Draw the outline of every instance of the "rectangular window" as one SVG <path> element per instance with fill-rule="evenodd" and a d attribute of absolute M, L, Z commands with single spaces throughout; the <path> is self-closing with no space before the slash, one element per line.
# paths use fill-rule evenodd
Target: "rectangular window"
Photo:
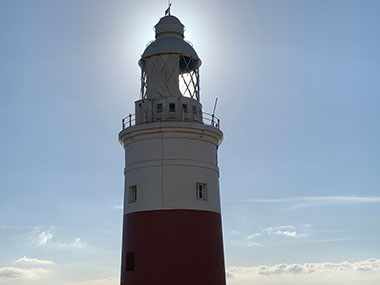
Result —
<path fill-rule="evenodd" d="M 198 111 L 197 113 L 198 109 L 197 111 L 197 106 L 193 106 L 192 109 L 193 115 L 197 115 Z"/>
<path fill-rule="evenodd" d="M 133 203 L 136 202 L 137 198 L 137 186 L 135 185 L 131 186 L 129 188 L 129 203 Z"/>
<path fill-rule="evenodd" d="M 135 269 L 135 253 L 133 252 L 129 252 L 128 254 L 127 252 L 126 263 L 126 271 L 134 271 Z"/>
<path fill-rule="evenodd" d="M 197 200 L 208 200 L 207 193 L 207 184 L 203 183 L 197 183 L 196 186 L 196 196 Z"/>
<path fill-rule="evenodd" d="M 170 103 L 169 106 L 169 111 L 171 112 L 175 112 L 175 103 Z"/>
<path fill-rule="evenodd" d="M 182 108 L 184 113 L 188 113 L 188 108 L 187 104 L 182 104 Z"/>
<path fill-rule="evenodd" d="M 163 108 L 163 104 L 162 103 L 158 103 L 160 104 L 157 104 L 157 113 L 162 113 Z"/>

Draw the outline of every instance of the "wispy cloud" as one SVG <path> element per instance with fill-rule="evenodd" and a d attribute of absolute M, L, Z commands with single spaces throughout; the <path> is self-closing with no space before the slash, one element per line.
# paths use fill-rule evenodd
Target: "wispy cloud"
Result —
<path fill-rule="evenodd" d="M 252 199 L 240 200 L 240 202 L 259 203 L 277 203 L 286 204 L 288 205 L 284 208 L 288 210 L 312 207 L 333 206 L 340 206 L 360 204 L 380 203 L 380 197 L 358 196 L 307 196 L 303 197 L 291 197 L 285 198 L 263 199 Z"/>
<path fill-rule="evenodd" d="M 230 240 L 226 242 L 228 243 L 228 244 L 240 247 L 262 247 L 263 245 L 261 243 L 255 242 L 248 240 Z"/>
<path fill-rule="evenodd" d="M 39 245 L 46 245 L 49 240 L 53 238 L 53 234 L 50 232 L 44 232 L 40 233 L 38 237 L 39 239 Z"/>
<path fill-rule="evenodd" d="M 226 238 L 226 244 L 233 246 L 242 247 L 260 247 L 264 246 L 260 243 L 256 241 L 250 240 L 252 239 L 247 238 L 247 234 L 245 233 L 240 232 L 236 230 L 233 230 L 229 232 Z"/>
<path fill-rule="evenodd" d="M 55 263 L 52 261 L 46 260 L 42 260 L 34 258 L 27 258 L 25 255 L 24 257 L 17 260 L 12 263 L 19 264 L 23 264 L 40 265 L 52 265 Z"/>
<path fill-rule="evenodd" d="M 380 259 L 369 259 L 364 261 L 354 262 L 342 262 L 338 263 L 328 262 L 321 263 L 285 264 L 279 264 L 272 266 L 242 267 L 229 267 L 227 270 L 228 284 L 234 285 L 259 284 L 358 284 L 357 281 L 361 280 L 363 284 L 377 284 L 370 281 L 380 280 Z"/>
<path fill-rule="evenodd" d="M 116 277 L 112 277 L 103 279 L 87 281 L 81 282 L 69 283 L 65 283 L 65 285 L 119 285 L 120 283 L 120 279 Z"/>
<path fill-rule="evenodd" d="M 111 208 L 113 209 L 117 209 L 115 210 L 123 209 L 123 205 L 116 205 Z"/>
<path fill-rule="evenodd" d="M 47 246 L 54 247 L 67 248 L 80 249 L 85 247 L 86 243 L 82 238 L 78 237 L 71 241 L 69 239 L 65 238 L 60 238 L 56 236 L 55 231 L 56 227 L 55 226 L 51 226 L 50 228 L 46 230 L 42 230 L 42 227 L 35 227 L 32 233 L 33 239 L 36 240 L 38 246 Z"/>
<path fill-rule="evenodd" d="M 279 239 L 279 237 L 285 237 L 282 240 L 298 238 L 306 237 L 308 235 L 304 233 L 299 233 L 295 226 L 291 225 L 280 225 L 282 226 L 268 227 L 259 232 L 249 234 L 237 231 L 238 230 L 232 230 L 227 236 L 226 240 L 227 244 L 234 246 L 249 247 L 261 247 L 265 245 L 269 240 L 273 241 Z"/>
<path fill-rule="evenodd" d="M 280 235 L 291 237 L 295 237 L 297 236 L 297 232 L 295 231 L 278 231 L 276 232 L 275 233 L 275 234 Z"/>
<path fill-rule="evenodd" d="M 295 238 L 304 237 L 307 235 L 305 234 L 300 234 L 300 233 L 296 231 L 295 226 L 291 225 L 282 225 L 284 226 L 270 227 L 266 228 L 260 232 L 254 233 L 248 236 L 248 239 L 252 240 L 264 236 L 282 236 Z"/>
<path fill-rule="evenodd" d="M 36 279 L 41 277 L 49 272 L 48 270 L 40 268 L 34 269 L 25 269 L 13 267 L 0 267 L 0 280 L 3 279 Z"/>
<path fill-rule="evenodd" d="M 54 232 L 55 228 L 56 227 L 52 226 L 50 228 L 46 230 L 42 230 L 42 227 L 35 227 L 33 231 L 33 235 L 36 234 L 37 236 L 37 242 L 38 246 L 43 246 L 47 245 L 50 240 L 54 237 Z"/>
<path fill-rule="evenodd" d="M 58 247 L 66 248 L 81 249 L 85 247 L 86 246 L 86 242 L 85 242 L 80 238 L 79 237 L 74 240 L 75 241 L 69 242 L 57 242 L 56 245 L 60 246 Z"/>

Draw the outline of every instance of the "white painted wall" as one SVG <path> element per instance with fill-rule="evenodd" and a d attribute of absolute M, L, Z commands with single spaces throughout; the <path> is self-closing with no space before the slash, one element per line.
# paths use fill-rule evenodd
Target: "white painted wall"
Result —
<path fill-rule="evenodd" d="M 120 142 L 125 148 L 126 165 L 125 172 L 125 199 L 124 212 L 129 213 L 139 211 L 166 209 L 192 209 L 212 211 L 220 213 L 219 174 L 217 163 L 217 150 L 223 138 L 222 132 L 216 128 L 199 123 L 181 122 L 159 122 L 139 125 L 123 130 L 119 135 Z M 206 201 L 196 199 L 196 182 L 207 183 L 208 200 Z M 128 203 L 128 192 L 131 185 L 137 185 L 137 201 L 133 203 Z"/>

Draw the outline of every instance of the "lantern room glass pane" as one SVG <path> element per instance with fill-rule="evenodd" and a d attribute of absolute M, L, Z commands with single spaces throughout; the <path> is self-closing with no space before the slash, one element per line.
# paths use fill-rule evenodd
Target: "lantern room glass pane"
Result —
<path fill-rule="evenodd" d="M 182 55 L 170 54 L 160 54 L 162 55 L 153 56 L 141 61 L 141 94 L 142 98 L 151 98 L 163 95 L 166 96 L 177 96 L 178 91 L 183 96 L 192 98 L 199 101 L 199 67 L 200 63 L 197 58 Z"/>
<path fill-rule="evenodd" d="M 142 98 L 146 98 L 147 88 L 147 80 L 146 65 L 146 61 L 144 60 L 141 65 L 141 92 Z"/>
<path fill-rule="evenodd" d="M 180 56 L 179 65 L 179 87 L 180 91 L 183 96 L 188 97 L 195 99 L 199 101 L 199 65 L 198 60 L 192 57 L 184 56 Z"/>

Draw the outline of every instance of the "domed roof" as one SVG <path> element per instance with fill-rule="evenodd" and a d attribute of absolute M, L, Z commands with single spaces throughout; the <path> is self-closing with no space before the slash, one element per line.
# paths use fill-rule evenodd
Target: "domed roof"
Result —
<path fill-rule="evenodd" d="M 141 59 L 154 55 L 166 53 L 176 53 L 198 58 L 197 54 L 193 47 L 187 42 L 184 39 L 184 26 L 177 17 L 170 15 L 162 18 L 160 20 L 155 26 L 156 40 L 149 44 L 142 55 Z"/>
<path fill-rule="evenodd" d="M 171 15 L 167 15 L 161 18 L 160 19 L 157 25 L 160 24 L 165 23 L 169 23 L 178 24 L 182 25 L 182 24 L 179 19 L 175 16 Z"/>
<path fill-rule="evenodd" d="M 156 39 L 159 35 L 168 33 L 175 34 L 179 34 L 183 39 L 184 35 L 184 26 L 177 17 L 171 15 L 167 15 L 169 16 L 162 17 L 159 22 L 155 25 Z"/>

